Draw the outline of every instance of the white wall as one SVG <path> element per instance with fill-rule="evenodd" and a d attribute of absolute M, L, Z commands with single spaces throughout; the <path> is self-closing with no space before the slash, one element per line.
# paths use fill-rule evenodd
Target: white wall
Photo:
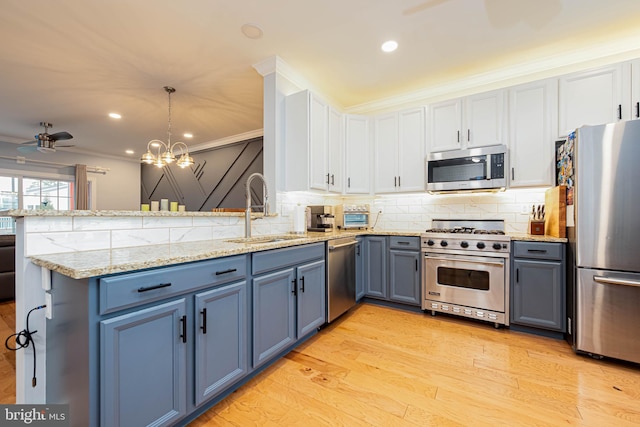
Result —
<path fill-rule="evenodd" d="M 59 150 L 54 153 L 43 154 L 39 152 L 24 154 L 17 151 L 17 144 L 0 142 L 0 169 L 7 171 L 13 171 L 17 174 L 27 176 L 31 173 L 63 175 L 69 177 L 73 177 L 76 170 L 72 167 L 51 166 L 35 163 L 30 163 L 28 159 L 73 165 L 78 163 L 93 167 L 98 166 L 111 169 L 105 175 L 89 173 L 90 179 L 95 179 L 97 191 L 96 209 L 107 210 L 139 210 L 140 198 L 140 164 L 137 159 L 129 160 L 70 151 Z M 26 164 L 19 164 L 14 160 L 3 158 L 21 156 L 26 158 Z"/>

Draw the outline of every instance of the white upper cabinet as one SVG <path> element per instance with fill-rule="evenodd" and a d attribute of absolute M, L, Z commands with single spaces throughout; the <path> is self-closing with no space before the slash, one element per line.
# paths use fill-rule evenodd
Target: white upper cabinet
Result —
<path fill-rule="evenodd" d="M 285 100 L 285 145 L 284 156 L 285 178 L 285 190 L 290 191 L 315 189 L 342 193 L 343 187 L 344 127 L 342 114 L 331 108 L 318 97 L 306 90 L 287 96 Z"/>
<path fill-rule="evenodd" d="M 636 119 L 640 118 L 640 60 L 635 60 L 631 62 L 631 108 L 630 110 L 632 119 Z"/>
<path fill-rule="evenodd" d="M 616 64 L 581 72 L 559 77 L 559 119 L 558 136 L 565 136 L 579 127 L 586 125 L 595 125 L 609 123 L 631 117 L 631 110 L 628 102 L 625 102 L 625 93 L 630 93 L 629 82 L 623 77 L 629 73 L 624 69 L 630 64 Z"/>
<path fill-rule="evenodd" d="M 474 147 L 496 145 L 505 143 L 505 127 L 506 115 L 505 104 L 506 90 L 497 90 L 469 96 L 465 98 L 466 135 L 461 136 L 466 139 L 466 147 L 470 148 Z"/>
<path fill-rule="evenodd" d="M 433 152 L 501 144 L 505 144 L 505 104 L 506 90 L 498 90 L 469 96 L 464 98 L 449 100 L 429 105 L 429 151 Z"/>
<path fill-rule="evenodd" d="M 549 79 L 513 87 L 509 89 L 509 127 L 510 187 L 547 186 L 554 186 L 555 158 L 555 131 L 557 124 L 558 79 Z"/>
<path fill-rule="evenodd" d="M 327 190 L 329 181 L 329 174 L 327 169 L 328 157 L 328 106 L 312 94 L 309 94 L 309 115 L 310 119 L 309 124 L 309 139 L 310 155 L 309 159 L 310 169 L 309 180 L 310 178 L 310 189 Z"/>
<path fill-rule="evenodd" d="M 370 156 L 371 158 L 369 127 L 369 119 L 367 116 L 353 115 L 346 115 L 345 123 L 345 147 L 346 159 L 345 157 L 346 168 L 345 193 L 350 194 L 370 194 Z"/>
<path fill-rule="evenodd" d="M 344 115 L 333 108 L 329 107 L 328 114 L 328 149 L 326 170 L 329 177 L 328 190 L 332 192 L 341 193 L 343 192 L 344 151 L 345 147 L 344 140 L 345 136 Z"/>
<path fill-rule="evenodd" d="M 375 166 L 374 170 L 375 180 L 375 193 L 407 192 L 416 191 L 424 191 L 425 131 L 425 109 L 421 107 L 375 117 Z"/>
<path fill-rule="evenodd" d="M 430 144 L 429 151 L 434 152 L 457 149 L 461 147 L 460 133 L 462 128 L 462 99 L 454 99 L 433 104 L 429 106 L 429 111 L 430 119 L 429 123 L 430 137 Z"/>

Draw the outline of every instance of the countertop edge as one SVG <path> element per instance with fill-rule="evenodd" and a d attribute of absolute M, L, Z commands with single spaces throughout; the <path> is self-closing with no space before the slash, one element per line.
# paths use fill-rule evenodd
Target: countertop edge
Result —
<path fill-rule="evenodd" d="M 295 239 L 264 243 L 245 243 L 229 242 L 234 238 L 217 239 L 208 241 L 137 247 L 104 250 L 38 255 L 30 257 L 31 263 L 75 279 L 82 279 L 168 266 L 191 262 L 296 246 L 327 241 L 340 238 L 372 235 L 420 237 L 423 233 L 409 230 L 349 230 L 326 233 L 310 232 Z M 514 233 L 508 233 L 512 241 L 529 241 L 566 243 L 568 239 L 549 236 L 542 236 Z M 88 262 L 92 257 L 101 260 L 109 260 L 101 266 L 99 262 Z M 134 261 L 136 250 L 140 259 Z M 111 260 L 121 258 L 121 262 Z"/>

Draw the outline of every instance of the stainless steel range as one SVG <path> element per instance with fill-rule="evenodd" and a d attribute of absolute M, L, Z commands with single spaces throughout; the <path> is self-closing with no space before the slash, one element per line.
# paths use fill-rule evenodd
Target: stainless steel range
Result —
<path fill-rule="evenodd" d="M 434 316 L 437 311 L 491 322 L 497 327 L 509 324 L 508 299 L 510 237 L 504 234 L 504 220 L 432 220 L 432 228 L 421 235 L 421 244 L 423 259 L 422 281 L 423 291 L 422 309 L 431 311 Z"/>

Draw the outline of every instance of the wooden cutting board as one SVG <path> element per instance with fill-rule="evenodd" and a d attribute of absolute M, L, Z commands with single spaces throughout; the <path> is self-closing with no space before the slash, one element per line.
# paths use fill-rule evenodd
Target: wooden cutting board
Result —
<path fill-rule="evenodd" d="M 545 234 L 550 236 L 564 238 L 566 237 L 566 186 L 562 185 L 545 190 Z"/>

